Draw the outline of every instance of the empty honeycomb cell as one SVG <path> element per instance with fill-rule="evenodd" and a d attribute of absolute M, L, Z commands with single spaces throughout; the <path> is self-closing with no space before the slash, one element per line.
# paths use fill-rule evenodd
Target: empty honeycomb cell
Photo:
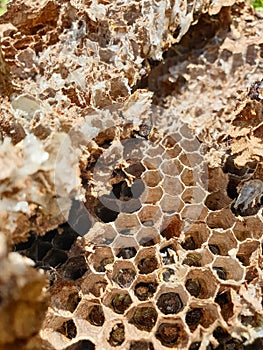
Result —
<path fill-rule="evenodd" d="M 102 196 L 100 200 L 96 199 L 96 203 L 94 206 L 94 212 L 95 214 L 102 222 L 107 223 L 115 221 L 119 214 L 119 208 L 118 208 L 115 200 L 113 199 L 109 199 L 105 196 Z"/>
<path fill-rule="evenodd" d="M 140 222 L 138 219 L 137 215 L 135 214 L 120 213 L 118 217 L 115 221 L 115 226 L 118 232 L 124 234 L 131 234 L 135 232 L 140 226 Z"/>
<path fill-rule="evenodd" d="M 81 298 L 78 291 L 74 292 L 69 294 L 65 304 L 67 310 L 68 310 L 73 313 L 79 304 L 81 300 Z"/>
<path fill-rule="evenodd" d="M 145 167 L 149 170 L 154 170 L 159 169 L 163 161 L 161 157 L 159 156 L 155 156 L 157 157 L 144 157 L 144 159 L 142 161 Z"/>
<path fill-rule="evenodd" d="M 135 263 L 137 266 L 140 274 L 148 274 L 154 271 L 158 268 L 158 261 L 156 257 L 156 252 L 154 248 L 152 247 L 148 247 L 150 248 L 145 248 L 140 251 L 137 256 L 135 260 Z"/>
<path fill-rule="evenodd" d="M 196 222 L 198 223 L 190 224 L 191 225 L 186 224 L 184 225 L 183 232 L 185 236 L 185 240 L 181 243 L 182 247 L 186 250 L 192 250 L 200 248 L 203 244 L 203 243 L 207 242 L 210 232 L 206 224 L 201 222 Z"/>
<path fill-rule="evenodd" d="M 211 297 L 212 298 L 214 297 L 216 292 L 218 283 L 215 277 L 209 268 L 197 268 L 189 271 L 185 279 L 185 286 L 190 295 L 200 299 L 207 299 Z"/>
<path fill-rule="evenodd" d="M 168 176 L 166 176 L 163 181 L 163 189 L 165 193 L 170 195 L 173 196 L 178 196 L 182 193 L 184 188 L 179 178 Z"/>
<path fill-rule="evenodd" d="M 82 255 L 77 255 L 79 256 L 74 256 L 68 259 L 64 265 L 63 266 L 63 277 L 67 279 L 77 280 L 78 279 L 82 277 L 88 270 L 87 262 L 85 257 Z"/>
<path fill-rule="evenodd" d="M 95 345 L 89 340 L 81 340 L 65 348 L 65 350 L 95 350 Z"/>
<path fill-rule="evenodd" d="M 154 295 L 157 289 L 158 285 L 155 280 L 149 280 L 149 281 L 142 282 L 144 281 L 138 282 L 136 283 L 134 287 L 134 293 L 137 298 L 141 301 L 145 301 L 152 298 Z"/>
<path fill-rule="evenodd" d="M 104 323 L 105 322 L 105 318 L 103 310 L 101 305 L 92 305 L 88 310 L 88 314 L 86 318 L 93 326 L 101 327 Z"/>
<path fill-rule="evenodd" d="M 183 135 L 183 140 L 184 138 L 189 139 L 191 139 L 189 140 L 193 139 L 193 131 L 185 124 L 181 126 L 180 129 L 180 133 L 182 137 Z"/>
<path fill-rule="evenodd" d="M 167 347 L 174 348 L 178 347 L 179 348 L 186 348 L 186 345 L 188 341 L 188 337 L 185 330 L 185 327 L 180 319 L 177 320 L 175 319 L 167 321 L 165 320 L 161 321 L 157 329 L 156 334 L 156 338 L 160 341 L 162 345 Z"/>
<path fill-rule="evenodd" d="M 162 313 L 166 315 L 171 314 L 176 314 L 182 310 L 183 308 L 183 304 L 179 294 L 177 293 L 172 292 L 168 293 L 164 293 L 159 296 L 157 302 L 157 306 Z"/>
<path fill-rule="evenodd" d="M 200 147 L 200 142 L 196 139 L 198 138 L 189 139 L 183 138 L 180 144 L 184 152 L 189 152 L 189 154 L 193 154 L 191 153 L 198 151 Z"/>
<path fill-rule="evenodd" d="M 213 229 L 214 228 L 221 228 L 226 230 L 227 229 L 231 228 L 234 224 L 236 220 L 233 214 L 229 208 L 224 208 L 222 209 L 217 211 L 211 212 L 208 214 L 207 221 L 208 226 Z"/>
<path fill-rule="evenodd" d="M 159 171 L 155 170 L 149 170 L 143 174 L 142 177 L 142 178 L 146 185 L 150 187 L 154 187 L 158 185 L 161 182 L 162 178 L 162 177 Z"/>
<path fill-rule="evenodd" d="M 245 270 L 244 269 L 238 261 L 230 257 L 221 256 L 217 256 L 214 261 L 212 265 L 212 266 L 215 271 L 217 276 L 222 280 L 227 280 L 240 281 L 243 279 Z"/>
<path fill-rule="evenodd" d="M 96 247 L 95 246 L 94 251 L 88 258 L 89 265 L 94 267 L 93 268 L 98 272 L 105 272 L 105 267 L 108 263 L 109 264 L 113 263 L 114 259 L 114 257 L 112 251 L 110 247 Z"/>
<path fill-rule="evenodd" d="M 260 243 L 257 241 L 245 241 L 239 245 L 239 248 L 237 253 L 237 257 L 241 263 L 245 266 L 249 266 L 251 261 L 250 261 L 252 257 L 254 252 L 260 247 Z"/>
<path fill-rule="evenodd" d="M 160 249 L 160 253 L 163 265 L 165 265 L 174 264 L 177 259 L 176 258 L 176 247 L 173 245 L 169 245 Z"/>
<path fill-rule="evenodd" d="M 178 214 L 174 214 L 176 215 L 166 216 L 164 216 L 163 219 L 161 229 L 161 235 L 168 240 L 175 237 L 179 237 L 181 233 L 181 230 L 183 222 Z"/>
<path fill-rule="evenodd" d="M 190 204 L 201 203 L 203 200 L 205 196 L 205 192 L 199 187 L 195 186 L 191 187 L 189 187 L 184 190 L 181 196 L 182 201 L 185 203 Z"/>
<path fill-rule="evenodd" d="M 219 190 L 208 195 L 205 201 L 205 204 L 208 208 L 209 209 L 213 211 L 222 209 L 228 206 L 232 201 L 232 199 L 230 198 L 225 194 L 221 191 Z"/>
<path fill-rule="evenodd" d="M 58 249 L 52 248 L 52 249 L 48 251 L 48 252 L 43 259 L 43 263 L 52 267 L 56 267 L 61 265 L 66 262 L 66 261 L 68 258 L 67 253 L 63 251 Z"/>
<path fill-rule="evenodd" d="M 153 327 L 154 327 L 157 320 L 158 315 L 157 312 L 153 306 L 149 304 L 150 305 L 144 306 L 139 306 L 134 309 L 130 322 L 136 326 L 139 330 L 150 332 Z"/>
<path fill-rule="evenodd" d="M 153 344 L 151 342 L 143 341 L 132 341 L 130 345 L 129 350 L 154 350 Z"/>
<path fill-rule="evenodd" d="M 136 239 L 140 246 L 148 247 L 149 246 L 153 246 L 158 243 L 160 242 L 160 236 L 158 230 L 154 227 L 142 227 L 137 234 Z"/>
<path fill-rule="evenodd" d="M 234 312 L 234 304 L 232 301 L 231 293 L 231 289 L 221 289 L 217 294 L 215 300 L 216 303 L 219 304 L 220 308 L 221 314 L 225 321 L 227 321 L 233 316 Z"/>
<path fill-rule="evenodd" d="M 139 211 L 138 216 L 139 219 L 141 223 L 145 226 L 149 227 L 153 226 L 160 220 L 161 216 L 161 212 L 159 207 L 154 205 L 146 205 Z"/>
<path fill-rule="evenodd" d="M 130 286 L 134 280 L 137 273 L 133 265 L 130 261 L 116 261 L 113 268 L 113 274 L 112 272 L 113 280 L 121 287 L 126 288 L 130 287 Z"/>
<path fill-rule="evenodd" d="M 129 259 L 133 258 L 136 255 L 137 251 L 134 247 L 124 247 L 126 248 L 121 248 L 118 253 L 117 256 L 118 258 Z"/>
<path fill-rule="evenodd" d="M 183 169 L 183 165 L 176 159 L 170 159 L 163 161 L 161 165 L 161 169 L 164 174 L 174 177 L 180 175 Z"/>
<path fill-rule="evenodd" d="M 155 204 L 160 201 L 163 195 L 163 191 L 161 187 L 159 185 L 158 187 L 150 188 L 147 189 L 147 191 L 146 195 L 144 199 L 144 203 L 149 204 Z"/>
<path fill-rule="evenodd" d="M 132 302 L 130 295 L 127 293 L 123 293 L 113 293 L 113 295 L 111 297 L 111 306 L 115 313 L 122 314 L 128 309 Z"/>
<path fill-rule="evenodd" d="M 67 320 L 69 321 L 65 321 L 56 331 L 62 334 L 69 339 L 71 339 L 75 338 L 77 334 L 77 330 L 75 324 L 73 320 Z"/>
<path fill-rule="evenodd" d="M 181 200 L 179 196 L 173 196 L 165 194 L 164 195 L 160 201 L 160 205 L 162 210 L 165 214 L 170 214 L 179 213 L 182 209 L 184 205 L 183 201 Z"/>
<path fill-rule="evenodd" d="M 212 253 L 218 255 L 228 255 L 228 252 L 232 249 L 233 249 L 237 247 L 237 242 L 231 230 L 225 230 L 227 231 L 221 230 L 219 231 L 213 230 L 211 235 L 208 241 L 209 248 Z"/>
<path fill-rule="evenodd" d="M 121 323 L 116 323 L 118 324 L 114 325 L 109 335 L 109 337 L 108 341 L 110 345 L 114 347 L 119 346 L 124 342 L 125 338 L 125 329 L 123 324 Z"/>

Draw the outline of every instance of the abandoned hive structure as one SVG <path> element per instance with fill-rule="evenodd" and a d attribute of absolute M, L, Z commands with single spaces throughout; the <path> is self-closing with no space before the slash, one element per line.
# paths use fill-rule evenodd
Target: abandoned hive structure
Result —
<path fill-rule="evenodd" d="M 262 211 L 263 199 L 263 113 L 263 40 L 262 35 L 263 21 L 247 2 L 206 0 L 200 1 L 124 1 L 40 0 L 36 2 L 19 0 L 9 2 L 6 12 L 0 18 L 1 47 L 0 178 L 0 263 L 1 267 L 0 288 L 0 350 L 25 349 L 88 350 L 164 350 L 169 348 L 190 350 L 263 349 Z"/>

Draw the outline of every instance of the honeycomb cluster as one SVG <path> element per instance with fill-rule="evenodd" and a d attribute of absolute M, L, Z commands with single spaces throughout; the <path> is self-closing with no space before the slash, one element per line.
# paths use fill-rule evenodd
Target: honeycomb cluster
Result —
<path fill-rule="evenodd" d="M 237 189 L 247 175 L 253 176 L 256 167 L 248 167 L 242 171 L 234 166 L 233 156 L 228 158 L 223 168 L 209 168 L 204 159 L 201 145 L 185 124 L 179 127 L 169 126 L 169 130 L 177 130 L 173 134 L 156 127 L 148 119 L 136 126 L 131 123 L 103 131 L 87 145 L 89 157 L 87 165 L 82 174 L 82 180 L 86 190 L 85 206 L 74 203 L 72 207 L 71 221 L 74 225 L 65 224 L 41 237 L 32 235 L 28 242 L 17 244 L 16 249 L 36 261 L 38 267 L 49 271 L 50 279 L 51 307 L 46 318 L 41 335 L 56 349 L 100 349 L 103 342 L 103 349 L 190 349 L 224 349 L 242 345 L 249 336 L 249 329 L 259 327 L 262 321 L 261 268 L 256 262 L 262 255 L 261 237 L 263 226 L 259 207 L 252 217 L 241 210 L 242 217 L 233 207 L 239 195 Z M 247 289 L 259 296 L 257 300 L 248 296 Z M 229 329 L 235 333 L 236 337 L 228 333 Z M 248 205 L 253 211 L 253 202 Z M 255 345 L 246 345 L 245 350 Z M 239 335 L 234 332 L 239 328 Z"/>

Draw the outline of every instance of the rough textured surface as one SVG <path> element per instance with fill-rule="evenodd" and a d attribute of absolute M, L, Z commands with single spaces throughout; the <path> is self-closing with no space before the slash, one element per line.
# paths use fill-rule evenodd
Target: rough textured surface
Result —
<path fill-rule="evenodd" d="M 76 1 L 40 1 L 36 4 L 28 0 L 11 2 L 6 13 L 0 19 L 0 28 L 3 54 L 0 58 L 1 77 L 0 148 L 0 227 L 16 251 L 34 260 L 38 269 L 43 269 L 49 278 L 50 304 L 39 336 L 40 323 L 25 322 L 24 341 L 19 339 L 20 316 L 16 317 L 19 329 L 12 328 L 0 339 L 10 343 L 10 348 L 41 349 L 168 349 L 261 349 L 263 340 L 262 283 L 262 121 L 262 82 L 258 78 L 262 72 L 262 22 L 245 3 L 230 1 Z M 32 298 L 33 308 L 28 304 L 25 310 L 44 315 L 47 305 Z M 14 300 L 21 291 L 20 286 L 14 292 L 3 297 L 4 301 Z M 33 277 L 42 281 L 44 277 L 30 267 Z M 0 288 L 1 295 L 9 286 L 8 278 Z M 25 277 L 18 269 L 16 279 Z M 42 296 L 43 283 L 37 292 Z"/>

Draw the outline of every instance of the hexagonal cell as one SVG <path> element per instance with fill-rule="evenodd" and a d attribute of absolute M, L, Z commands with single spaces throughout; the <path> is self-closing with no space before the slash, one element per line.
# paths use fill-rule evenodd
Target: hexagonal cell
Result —
<path fill-rule="evenodd" d="M 154 350 L 153 344 L 151 342 L 145 341 L 132 341 L 130 345 L 129 350 Z"/>
<path fill-rule="evenodd" d="M 181 140 L 180 145 L 181 146 L 184 152 L 189 152 L 191 154 L 199 150 L 200 146 L 200 143 L 197 138 L 190 139 L 182 138 L 182 142 Z"/>
<path fill-rule="evenodd" d="M 59 234 L 55 235 L 52 241 L 53 246 L 58 249 L 67 250 L 69 250 L 76 239 L 77 239 L 78 235 L 68 224 L 64 224 L 63 226 L 62 224 L 58 230 L 59 233 L 60 229 L 62 232 Z"/>
<path fill-rule="evenodd" d="M 184 259 L 182 263 L 191 267 L 198 267 L 205 266 L 213 261 L 213 257 L 210 251 L 209 251 L 205 248 L 201 248 L 203 249 L 197 252 L 189 253 L 188 253 Z"/>
<path fill-rule="evenodd" d="M 236 281 L 241 281 L 244 277 L 244 273 L 245 271 L 238 261 L 230 257 L 220 256 L 221 257 L 216 257 L 212 265 L 212 267 L 215 272 L 215 276 L 221 280 L 228 280 L 229 284 L 231 280 Z"/>
<path fill-rule="evenodd" d="M 182 209 L 184 205 L 183 201 L 177 196 L 173 196 L 165 194 L 164 194 L 160 202 L 160 204 L 161 208 L 164 213 L 169 214 L 179 213 Z"/>
<path fill-rule="evenodd" d="M 143 174 L 142 177 L 142 178 L 146 185 L 150 187 L 154 187 L 158 185 L 162 180 L 162 176 L 158 170 L 149 170 Z"/>
<path fill-rule="evenodd" d="M 125 172 L 126 172 L 131 175 L 138 179 L 139 179 L 146 170 L 146 169 L 142 163 L 141 162 L 137 162 L 131 161 L 129 166 L 125 168 Z"/>
<path fill-rule="evenodd" d="M 263 225 L 262 221 L 257 217 L 251 217 L 249 218 L 245 218 L 244 217 L 242 221 L 237 221 L 234 226 L 233 231 L 236 237 L 239 241 L 243 241 L 248 238 L 251 238 L 260 239 L 262 235 Z"/>
<path fill-rule="evenodd" d="M 165 149 L 160 145 L 155 146 L 157 147 L 150 147 L 146 152 L 147 155 L 153 158 L 160 156 L 164 153 Z"/>
<path fill-rule="evenodd" d="M 206 195 L 204 190 L 197 186 L 191 186 L 193 187 L 189 187 L 184 190 L 181 196 L 182 201 L 186 204 L 192 204 L 201 203 L 205 197 L 205 195 Z"/>
<path fill-rule="evenodd" d="M 181 233 L 181 230 L 183 222 L 178 214 L 174 214 L 176 215 L 166 216 L 166 214 L 163 218 L 161 229 L 161 235 L 168 240 L 175 237 L 179 237 Z"/>
<path fill-rule="evenodd" d="M 185 315 L 185 320 L 191 332 L 194 332 L 196 328 L 200 325 L 205 328 L 209 328 L 219 317 L 218 310 L 217 312 L 217 307 L 214 303 L 194 302 L 190 304 L 189 309 Z"/>
<path fill-rule="evenodd" d="M 163 181 L 163 191 L 167 194 L 171 195 L 172 196 L 180 196 L 184 189 L 184 187 L 181 181 L 178 177 L 165 176 L 164 180 Z"/>
<path fill-rule="evenodd" d="M 62 323 L 62 324 L 58 329 L 57 327 L 56 331 L 62 334 L 66 337 L 71 340 L 77 336 L 77 330 L 74 321 L 71 319 Z"/>
<path fill-rule="evenodd" d="M 139 276 L 135 283 L 133 287 L 135 296 L 141 301 L 145 301 L 152 298 L 157 290 L 158 284 L 155 278 L 153 277 L 146 276 L 146 278 L 141 278 L 143 277 Z"/>
<path fill-rule="evenodd" d="M 183 165 L 178 161 L 180 160 L 174 159 L 170 159 L 163 161 L 161 165 L 161 169 L 164 174 L 167 175 L 174 177 L 178 176 L 182 171 L 183 169 Z"/>
<path fill-rule="evenodd" d="M 157 269 L 159 264 L 159 263 L 156 256 L 156 249 L 153 247 L 148 247 L 140 250 L 135 260 L 135 263 L 138 268 L 140 274 L 147 274 L 151 273 Z"/>
<path fill-rule="evenodd" d="M 251 262 L 252 255 L 259 247 L 260 249 L 260 243 L 257 241 L 249 241 L 247 240 L 239 245 L 239 248 L 237 253 L 237 257 L 240 262 L 245 266 L 249 266 Z"/>
<path fill-rule="evenodd" d="M 138 244 L 135 238 L 127 236 L 119 236 L 114 242 L 114 253 L 118 258 L 125 259 L 130 259 L 134 257 L 139 249 Z"/>
<path fill-rule="evenodd" d="M 184 168 L 184 169 L 180 176 L 182 183 L 187 187 L 196 185 L 195 184 L 194 175 L 192 170 L 187 168 Z"/>
<path fill-rule="evenodd" d="M 186 349 L 186 346 L 188 342 L 188 336 L 185 330 L 185 326 L 182 321 L 181 319 L 177 318 L 170 319 L 168 318 L 164 318 L 159 321 L 158 327 L 156 332 L 155 335 L 162 345 L 166 347 L 175 348 Z"/>
<path fill-rule="evenodd" d="M 166 244 L 165 246 L 161 247 L 160 248 L 160 256 L 162 260 L 162 264 L 164 265 L 168 265 L 173 264 L 178 260 L 176 253 L 176 246 L 174 243 L 169 245 Z"/>
<path fill-rule="evenodd" d="M 125 329 L 123 323 L 116 323 L 112 328 L 109 335 L 108 341 L 111 346 L 115 347 L 119 346 L 124 342 L 125 338 Z"/>
<path fill-rule="evenodd" d="M 140 246 L 148 247 L 146 246 L 152 246 L 160 242 L 160 236 L 158 230 L 154 227 L 142 227 L 137 234 L 136 239 Z"/>
<path fill-rule="evenodd" d="M 183 137 L 184 140 L 184 138 L 188 139 L 192 139 L 194 138 L 193 131 L 194 130 L 192 130 L 185 124 L 183 124 L 180 129 L 180 133 Z"/>
<path fill-rule="evenodd" d="M 159 207 L 154 205 L 146 205 L 139 211 L 138 216 L 138 217 L 140 221 L 144 226 L 151 227 L 153 226 L 160 220 L 161 216 L 161 212 Z"/>
<path fill-rule="evenodd" d="M 65 350 L 95 350 L 95 345 L 89 340 L 81 340 L 65 348 Z"/>
<path fill-rule="evenodd" d="M 221 310 L 221 314 L 225 321 L 227 321 L 233 316 L 234 312 L 234 303 L 232 302 L 231 289 L 224 289 L 222 288 L 217 294 L 215 300 L 216 303 L 219 304 Z"/>
<path fill-rule="evenodd" d="M 105 322 L 105 318 L 102 306 L 98 304 L 93 304 L 87 309 L 87 313 L 86 320 L 88 320 L 89 323 L 94 326 L 99 327 L 103 326 L 104 322 Z"/>
<path fill-rule="evenodd" d="M 89 265 L 94 267 L 93 268 L 98 272 L 105 272 L 105 266 L 114 262 L 114 257 L 112 251 L 110 247 L 96 247 L 95 246 L 94 251 L 88 258 Z"/>
<path fill-rule="evenodd" d="M 161 165 L 163 160 L 162 159 L 160 156 L 155 156 L 157 157 L 145 157 L 142 161 L 142 162 L 146 168 L 150 170 L 154 170 L 159 169 L 160 165 Z"/>
<path fill-rule="evenodd" d="M 237 247 L 237 243 L 236 239 L 231 231 L 232 230 L 221 231 L 217 231 L 213 230 L 208 242 L 208 245 L 211 252 L 216 255 L 228 255 L 228 252 L 232 249 L 236 248 Z"/>
<path fill-rule="evenodd" d="M 210 228 L 222 228 L 226 230 L 226 229 L 231 228 L 236 221 L 235 217 L 229 208 L 225 208 L 214 212 L 210 212 L 208 215 L 207 219 L 207 223 Z"/>
<path fill-rule="evenodd" d="M 184 220 L 200 221 L 204 222 L 206 220 L 208 213 L 208 209 L 201 204 L 186 204 L 181 212 L 181 218 Z"/>
<path fill-rule="evenodd" d="M 132 262 L 126 260 L 124 261 L 116 261 L 114 264 L 113 268 L 112 277 L 113 281 L 123 288 L 129 288 L 133 281 L 134 281 L 135 277 L 137 274 L 136 270 Z"/>
<path fill-rule="evenodd" d="M 172 268 L 165 268 L 161 270 L 159 274 L 160 277 L 159 277 L 161 281 L 168 282 L 169 282 L 173 280 L 174 280 L 175 276 L 175 270 Z"/>
<path fill-rule="evenodd" d="M 178 143 L 181 139 L 181 135 L 178 133 L 172 133 L 174 134 L 166 135 L 162 140 L 162 144 L 166 149 L 170 149 L 175 147 L 178 146 Z"/>
<path fill-rule="evenodd" d="M 148 303 L 136 307 L 132 310 L 129 322 L 135 325 L 135 327 L 141 330 L 145 331 L 150 332 L 151 330 L 155 325 L 157 320 L 158 314 L 153 304 L 149 303 Z"/>
<path fill-rule="evenodd" d="M 63 266 L 62 269 L 62 276 L 66 279 L 76 280 L 82 277 L 85 273 L 89 271 L 89 268 L 86 259 L 87 258 L 83 255 L 76 255 L 78 256 L 73 256 L 69 258 Z"/>
<path fill-rule="evenodd" d="M 158 187 L 150 188 L 147 189 L 147 194 L 146 194 L 144 199 L 144 203 L 149 204 L 155 204 L 161 199 L 163 195 L 163 191 L 161 187 L 159 185 Z"/>
<path fill-rule="evenodd" d="M 232 202 L 232 199 L 228 197 L 225 193 L 222 192 L 222 190 L 219 190 L 208 195 L 205 201 L 205 205 L 211 210 L 213 211 L 222 209 L 229 206 L 228 205 Z"/>
<path fill-rule="evenodd" d="M 90 246 L 90 242 L 91 242 L 98 246 L 104 245 L 108 246 L 109 245 L 113 242 L 115 238 L 118 234 L 117 232 L 111 224 L 107 224 L 99 222 L 96 222 L 94 225 L 87 234 L 83 237 L 88 247 Z"/>
<path fill-rule="evenodd" d="M 102 274 L 91 274 L 90 273 L 89 278 L 84 279 L 84 280 L 81 285 L 81 289 L 84 294 L 90 293 L 94 295 L 94 296 L 98 298 L 102 296 L 108 284 L 107 280 L 104 278 Z"/>
<path fill-rule="evenodd" d="M 184 225 L 183 232 L 185 234 L 185 238 L 181 245 L 185 250 L 194 250 L 200 248 L 201 248 L 202 244 L 206 242 L 210 234 L 206 224 L 201 222 L 197 222 L 199 223 L 189 224 L 185 223 Z"/>
<path fill-rule="evenodd" d="M 216 293 L 218 283 L 215 277 L 209 268 L 198 268 L 190 270 L 185 279 L 185 287 L 189 294 L 197 298 L 202 299 L 207 299 L 211 297 L 212 299 L 215 295 L 215 291 Z"/>
<path fill-rule="evenodd" d="M 183 310 L 189 299 L 188 295 L 182 286 L 176 286 L 173 288 L 162 285 L 156 296 L 156 304 L 158 308 L 163 314 L 167 315 L 172 314 L 176 314 Z"/>
<path fill-rule="evenodd" d="M 51 300 L 52 306 L 58 309 L 66 310 L 71 312 L 72 313 L 75 311 L 82 299 L 81 298 L 81 294 L 80 296 L 79 289 L 75 286 L 67 286 L 67 288 L 60 288 L 58 292 L 57 293 L 53 292 L 51 298 Z"/>
<path fill-rule="evenodd" d="M 118 232 L 122 234 L 129 235 L 133 234 L 137 231 L 140 226 L 141 225 L 139 220 L 138 219 L 137 214 L 134 214 L 120 213 L 114 224 Z"/>

